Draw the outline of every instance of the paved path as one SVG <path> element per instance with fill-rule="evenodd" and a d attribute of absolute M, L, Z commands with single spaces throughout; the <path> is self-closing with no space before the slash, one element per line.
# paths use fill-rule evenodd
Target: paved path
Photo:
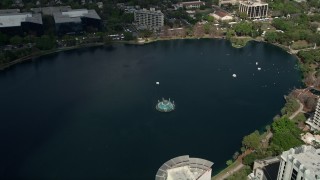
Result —
<path fill-rule="evenodd" d="M 238 171 L 245 166 L 241 163 L 240 164 L 236 166 L 228 172 L 223 175 L 215 180 L 223 180 L 227 178 L 234 173 Z"/>
<path fill-rule="evenodd" d="M 296 101 L 298 102 L 300 106 L 298 110 L 293 113 L 293 114 L 288 118 L 292 120 L 294 118 L 300 113 L 303 112 L 304 105 L 298 100 Z"/>

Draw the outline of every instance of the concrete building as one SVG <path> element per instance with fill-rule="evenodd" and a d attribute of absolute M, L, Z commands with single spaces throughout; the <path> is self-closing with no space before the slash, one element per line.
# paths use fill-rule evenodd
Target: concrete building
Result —
<path fill-rule="evenodd" d="M 193 1 L 185 2 L 181 2 L 177 3 L 177 7 L 189 9 L 199 9 L 200 7 L 205 5 L 205 2 L 203 2 L 199 0 L 200 1 Z"/>
<path fill-rule="evenodd" d="M 251 180 L 274 180 L 277 178 L 279 167 L 280 161 L 280 157 L 270 157 L 272 158 L 261 159 L 263 160 L 258 160 L 254 161 L 253 171 L 252 173 L 248 175 L 248 179 Z"/>
<path fill-rule="evenodd" d="M 48 15 L 53 16 L 54 13 L 64 12 L 72 10 L 70 6 L 55 6 L 53 7 L 47 7 L 35 8 L 31 8 L 31 12 L 32 11 L 35 13 L 42 13 L 44 15 Z"/>
<path fill-rule="evenodd" d="M 209 15 L 214 17 L 215 20 L 222 21 L 229 21 L 233 20 L 233 18 L 230 14 L 226 12 L 221 10 L 218 10 L 213 13 L 209 14 Z"/>
<path fill-rule="evenodd" d="M 101 19 L 95 10 L 79 9 L 75 9 L 77 10 L 70 10 L 63 12 L 57 12 L 53 13 L 54 21 L 55 21 L 56 31 L 59 35 L 68 34 L 73 34 L 80 33 L 84 31 L 88 28 L 91 27 L 91 28 L 100 29 L 101 27 Z"/>
<path fill-rule="evenodd" d="M 316 110 L 313 117 L 308 119 L 306 122 L 311 128 L 311 130 L 318 130 L 319 132 L 320 128 L 320 99 L 318 99 L 317 106 L 316 105 Z"/>
<path fill-rule="evenodd" d="M 43 25 L 42 18 L 41 14 L 34 14 L 26 12 L 27 13 L 20 13 L 20 11 L 16 9 L 12 9 L 8 10 L 1 10 L 0 13 L 0 31 L 6 33 L 6 34 L 15 35 L 26 33 L 36 34 L 39 35 L 43 33 Z"/>
<path fill-rule="evenodd" d="M 302 145 L 304 146 L 293 148 L 290 149 L 290 150 L 283 152 L 281 156 L 281 160 L 278 175 L 277 180 L 319 180 L 320 178 L 320 149 L 315 149 L 314 147 L 310 146 Z"/>
<path fill-rule="evenodd" d="M 257 18 L 263 18 L 267 17 L 268 9 L 268 3 L 264 3 L 259 1 L 240 1 L 239 4 L 239 12 L 242 13 L 246 13 L 249 19 Z"/>
<path fill-rule="evenodd" d="M 212 162 L 199 158 L 192 158 L 188 156 L 190 155 L 186 155 L 184 156 L 180 156 L 172 159 L 166 162 L 161 166 L 157 172 L 155 179 L 156 180 L 211 180 L 211 174 L 212 170 L 211 167 L 213 164 Z"/>
<path fill-rule="evenodd" d="M 238 0 L 219 0 L 219 4 L 218 5 L 220 6 L 224 4 L 229 4 L 234 5 L 238 3 L 240 1 Z"/>
<path fill-rule="evenodd" d="M 160 10 L 156 11 L 154 8 L 150 8 L 150 10 L 144 9 L 134 11 L 134 24 L 136 25 L 137 29 L 159 30 L 164 26 L 164 15 Z"/>

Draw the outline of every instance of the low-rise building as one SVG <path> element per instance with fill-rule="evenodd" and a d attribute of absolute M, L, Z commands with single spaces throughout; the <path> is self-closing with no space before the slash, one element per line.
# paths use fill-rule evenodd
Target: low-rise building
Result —
<path fill-rule="evenodd" d="M 192 9 L 199 9 L 200 7 L 205 5 L 205 2 L 203 2 L 199 0 L 200 1 L 193 1 L 185 2 L 181 2 L 177 3 L 177 6 L 181 8 Z"/>
<path fill-rule="evenodd" d="M 226 12 L 221 10 L 218 10 L 213 13 L 209 14 L 209 15 L 214 17 L 215 20 L 222 21 L 229 21 L 233 20 L 233 18 L 230 14 Z"/>
<path fill-rule="evenodd" d="M 219 0 L 219 6 L 223 5 L 224 4 L 229 4 L 234 5 L 240 1 L 238 0 Z"/>
<path fill-rule="evenodd" d="M 253 171 L 252 173 L 248 175 L 248 179 L 251 180 L 274 180 L 277 178 L 279 166 L 280 164 L 280 157 L 270 157 L 272 158 L 261 159 L 263 160 L 258 160 L 254 161 Z"/>
<path fill-rule="evenodd" d="M 1 10 L 0 13 L 0 31 L 5 33 L 8 34 L 16 35 L 26 33 L 36 34 L 39 35 L 43 33 L 43 25 L 42 18 L 41 14 L 33 14 L 28 12 L 24 13 L 20 13 L 18 9 L 14 9 L 12 10 Z"/>
<path fill-rule="evenodd" d="M 57 12 L 53 13 L 54 21 L 55 21 L 56 31 L 59 35 L 68 34 L 74 34 L 83 32 L 90 27 L 91 28 L 97 29 L 97 30 L 101 28 L 101 19 L 95 10 L 79 9 L 75 9 L 77 10 L 69 10 L 65 12 Z"/>
<path fill-rule="evenodd" d="M 35 13 L 42 13 L 44 15 L 48 15 L 53 16 L 54 13 L 64 12 L 72 10 L 70 6 L 53 6 L 51 7 L 47 7 L 35 8 L 31 8 L 31 12 L 32 11 Z"/>
<path fill-rule="evenodd" d="M 164 15 L 160 10 L 156 11 L 154 8 L 150 8 L 150 10 L 144 9 L 134 11 L 134 24 L 136 25 L 137 29 L 159 30 L 164 26 Z"/>
<path fill-rule="evenodd" d="M 277 180 L 291 180 L 289 179 L 296 180 L 296 179 L 303 180 L 316 180 L 320 179 L 320 149 L 315 149 L 314 147 L 310 146 L 302 145 L 304 146 L 293 148 L 289 150 L 282 153 L 281 158 L 280 166 L 279 168 Z"/>
<path fill-rule="evenodd" d="M 260 1 L 240 1 L 239 4 L 239 12 L 241 13 L 245 13 L 250 19 L 257 18 L 263 18 L 267 17 L 268 13 L 268 3 L 264 3 Z"/>

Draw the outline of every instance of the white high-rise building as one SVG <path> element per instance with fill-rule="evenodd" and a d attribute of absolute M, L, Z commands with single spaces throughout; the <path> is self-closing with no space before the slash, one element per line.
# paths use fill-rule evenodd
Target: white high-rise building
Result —
<path fill-rule="evenodd" d="M 163 13 L 159 10 L 157 12 L 154 8 L 150 8 L 150 10 L 145 9 L 137 10 L 134 13 L 134 17 L 135 25 L 136 25 L 138 29 L 143 29 L 156 30 L 160 30 L 164 25 L 164 17 Z"/>
<path fill-rule="evenodd" d="M 268 3 L 264 3 L 260 1 L 249 0 L 247 1 L 240 1 L 239 4 L 239 12 L 242 13 L 246 13 L 249 19 L 257 18 L 263 18 L 267 17 L 268 9 Z"/>
<path fill-rule="evenodd" d="M 300 147 L 292 148 L 289 150 L 282 153 L 281 158 L 280 166 L 279 168 L 277 180 L 319 180 L 320 178 L 320 149 L 316 149 L 313 147 L 304 145 Z"/>
<path fill-rule="evenodd" d="M 204 159 L 198 158 L 192 158 L 187 155 L 183 156 L 180 156 L 172 159 L 164 163 L 159 169 L 156 175 L 155 180 L 211 180 L 211 171 L 212 171 L 211 167 L 213 163 Z"/>
<path fill-rule="evenodd" d="M 315 113 L 313 117 L 314 118 L 309 118 L 306 122 L 309 126 L 310 124 L 311 130 L 316 130 L 320 131 L 320 99 L 318 99 L 318 100 Z"/>

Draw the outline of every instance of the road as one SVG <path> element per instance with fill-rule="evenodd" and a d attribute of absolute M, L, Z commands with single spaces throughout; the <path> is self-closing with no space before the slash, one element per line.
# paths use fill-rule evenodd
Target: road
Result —
<path fill-rule="evenodd" d="M 296 101 L 298 102 L 300 106 L 298 110 L 293 113 L 289 118 L 291 120 L 296 117 L 299 113 L 303 112 L 304 105 L 298 100 Z"/>
<path fill-rule="evenodd" d="M 227 178 L 234 173 L 238 171 L 245 166 L 241 163 L 240 164 L 236 166 L 228 172 L 223 175 L 215 180 L 223 180 Z"/>

